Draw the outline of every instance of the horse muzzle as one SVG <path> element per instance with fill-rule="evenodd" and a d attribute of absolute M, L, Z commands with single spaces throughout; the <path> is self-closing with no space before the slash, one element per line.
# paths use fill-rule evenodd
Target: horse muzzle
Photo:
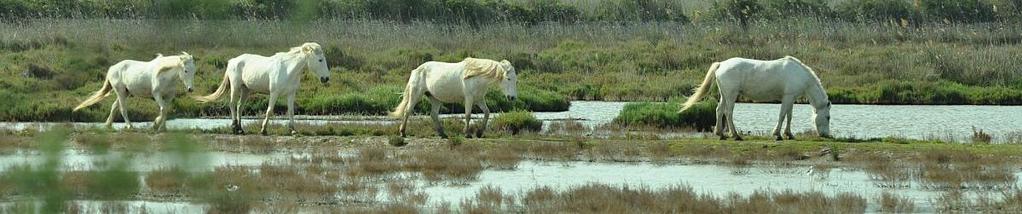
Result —
<path fill-rule="evenodd" d="M 189 87 L 187 88 L 187 92 L 191 93 L 192 91 L 193 93 L 193 88 Z"/>
<path fill-rule="evenodd" d="M 515 96 L 506 96 L 506 100 L 507 99 L 511 101 L 514 101 L 518 98 Z"/>
<path fill-rule="evenodd" d="M 320 82 L 325 84 L 326 83 L 329 81 L 329 77 L 321 77 L 320 80 Z"/>

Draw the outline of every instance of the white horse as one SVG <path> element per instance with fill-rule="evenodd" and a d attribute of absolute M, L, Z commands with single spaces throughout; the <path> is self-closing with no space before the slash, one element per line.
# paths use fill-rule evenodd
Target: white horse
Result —
<path fill-rule="evenodd" d="M 266 126 L 273 114 L 273 108 L 279 96 L 286 96 L 288 109 L 287 114 L 289 118 L 288 128 L 295 134 L 294 121 L 295 95 L 299 87 L 303 72 L 306 66 L 315 71 L 322 83 L 327 84 L 330 73 L 322 48 L 319 44 L 309 42 L 297 47 L 292 48 L 287 52 L 281 52 L 269 57 L 251 54 L 245 54 L 229 60 L 223 80 L 215 92 L 207 96 L 194 98 L 203 103 L 215 101 L 225 93 L 230 86 L 230 102 L 228 106 L 230 110 L 232 119 L 232 125 L 235 133 L 240 134 L 244 133 L 240 118 L 242 102 L 250 92 L 268 94 L 268 105 L 260 131 L 263 136 L 267 134 Z"/>
<path fill-rule="evenodd" d="M 106 121 L 106 126 L 111 127 L 114 118 L 115 112 L 119 107 L 123 118 L 129 130 L 132 126 L 126 108 L 126 102 L 129 95 L 144 97 L 152 97 L 157 103 L 159 107 L 159 116 L 154 120 L 153 129 L 158 130 L 165 129 L 167 102 L 171 101 L 176 94 L 174 79 L 180 79 L 185 85 L 188 92 L 192 92 L 193 80 L 196 71 L 193 56 L 183 52 L 180 56 L 164 56 L 160 54 L 154 59 L 147 62 L 131 60 L 124 60 L 114 65 L 109 68 L 102 88 L 73 109 L 74 112 L 97 103 L 114 92 L 118 97 L 112 105 L 110 113 Z"/>
<path fill-rule="evenodd" d="M 799 60 L 789 55 L 781 59 L 770 61 L 766 61 L 738 58 L 734 58 L 721 62 L 713 63 L 701 85 L 687 101 L 679 112 L 684 111 L 699 101 L 706 95 L 711 84 L 716 80 L 720 97 L 719 103 L 716 110 L 716 121 L 715 134 L 719 135 L 722 140 L 726 139 L 725 133 L 728 127 L 736 140 L 743 140 L 735 128 L 733 121 L 733 108 L 739 95 L 754 101 L 781 101 L 782 106 L 778 122 L 773 130 L 773 134 L 777 140 L 783 140 L 779 130 L 786 119 L 788 125 L 785 130 L 785 136 L 791 139 L 795 138 L 791 131 L 791 116 L 794 103 L 797 97 L 805 95 L 814 109 L 814 120 L 818 134 L 824 137 L 829 137 L 830 133 L 829 126 L 831 103 L 815 72 Z"/>
<path fill-rule="evenodd" d="M 454 103 L 463 102 L 465 111 L 465 125 L 464 132 L 467 137 L 471 137 L 470 124 L 472 108 L 477 105 L 484 113 L 482 128 L 475 133 L 477 137 L 482 137 L 489 117 L 490 112 L 484 100 L 489 85 L 499 82 L 503 92 L 508 99 L 514 100 L 517 96 L 516 82 L 517 78 L 515 68 L 506 60 L 499 62 L 487 59 L 466 58 L 462 62 L 456 63 L 437 62 L 433 61 L 424 63 L 412 71 L 411 75 L 404 91 L 402 101 L 391 114 L 392 117 L 401 118 L 400 132 L 402 137 L 406 136 L 406 127 L 410 114 L 423 95 L 429 98 L 432 109 L 431 115 L 436 132 L 443 138 L 447 138 L 438 116 L 440 108 L 442 103 Z"/>

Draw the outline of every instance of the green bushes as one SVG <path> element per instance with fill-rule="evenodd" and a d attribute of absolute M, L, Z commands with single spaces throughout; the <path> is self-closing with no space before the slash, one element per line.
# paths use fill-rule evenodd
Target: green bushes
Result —
<path fill-rule="evenodd" d="M 919 12 L 914 10 L 909 2 L 904 0 L 851 0 L 837 6 L 837 10 L 841 17 L 847 20 L 876 21 L 880 21 L 884 22 L 906 20 L 914 20 L 919 18 Z"/>
<path fill-rule="evenodd" d="M 678 113 L 680 106 L 679 102 L 653 103 L 647 102 L 626 104 L 619 115 L 613 121 L 613 123 L 628 126 L 654 126 L 660 128 L 690 128 L 702 131 L 708 131 L 712 129 L 716 121 L 715 116 L 717 101 L 702 101 L 692 107 L 684 112 Z"/>
<path fill-rule="evenodd" d="M 961 104 L 984 105 L 994 104 L 1005 105 L 1022 105 L 1022 91 L 1005 87 L 985 87 L 969 86 L 945 81 L 929 82 L 884 81 L 871 86 L 851 88 L 834 88 L 827 91 L 833 103 L 889 104 L 925 104 L 938 105 L 945 104 L 950 105 Z"/>
<path fill-rule="evenodd" d="M 494 128 L 512 133 L 513 134 L 517 134 L 523 131 L 538 132 L 542 129 L 543 122 L 534 117 L 531 112 L 519 110 L 507 112 L 502 113 L 494 118 L 493 123 Z"/>
<path fill-rule="evenodd" d="M 597 4 L 598 8 L 595 20 L 604 21 L 665 21 L 688 22 L 689 18 L 684 14 L 682 9 L 678 2 L 654 0 L 604 0 L 592 4 Z"/>
<path fill-rule="evenodd" d="M 927 0 L 925 1 L 920 1 L 920 7 L 930 20 L 939 20 L 949 22 L 989 22 L 995 20 L 994 6 L 987 2 L 978 0 Z"/>

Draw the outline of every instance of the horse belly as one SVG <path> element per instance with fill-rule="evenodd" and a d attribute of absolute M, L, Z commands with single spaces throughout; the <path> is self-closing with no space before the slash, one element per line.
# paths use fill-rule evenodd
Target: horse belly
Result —
<path fill-rule="evenodd" d="M 243 75 L 242 80 L 243 78 L 244 87 L 252 92 L 261 93 L 269 93 L 269 78 L 264 75 L 253 75 L 249 76 Z"/>
<path fill-rule="evenodd" d="M 128 89 L 128 94 L 133 96 L 144 97 L 152 97 L 152 86 L 151 82 L 145 80 L 137 79 L 127 79 L 123 82 L 125 89 Z"/>
<path fill-rule="evenodd" d="M 428 85 L 427 88 L 431 96 L 442 102 L 447 103 L 458 103 L 464 101 L 464 93 L 460 85 L 450 84 L 444 85 Z"/>

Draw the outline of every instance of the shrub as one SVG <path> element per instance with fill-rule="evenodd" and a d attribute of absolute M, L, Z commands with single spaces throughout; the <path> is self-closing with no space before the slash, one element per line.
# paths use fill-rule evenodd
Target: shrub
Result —
<path fill-rule="evenodd" d="M 537 132 L 541 130 L 543 125 L 542 121 L 536 119 L 531 112 L 519 110 L 514 110 L 516 111 L 506 112 L 501 114 L 494 118 L 493 125 L 496 129 L 509 132 L 514 135 L 524 131 Z"/>
<path fill-rule="evenodd" d="M 922 9 L 931 21 L 966 22 L 987 22 L 995 20 L 994 7 L 989 3 L 978 0 L 928 0 L 924 1 L 920 1 Z"/>
<path fill-rule="evenodd" d="M 847 1 L 837 6 L 837 12 L 841 17 L 849 20 L 872 21 L 886 21 L 917 20 L 919 15 L 917 11 L 913 10 L 912 5 L 908 2 L 904 0 L 854 0 Z"/>
<path fill-rule="evenodd" d="M 773 19 L 804 16 L 809 17 L 831 17 L 834 15 L 834 11 L 827 4 L 824 0 L 767 0 L 764 15 Z"/>
<path fill-rule="evenodd" d="M 641 21 L 645 22 L 652 21 L 665 21 L 688 22 L 689 18 L 684 14 L 680 5 L 672 1 L 644 0 L 602 0 L 598 6 L 598 13 L 595 18 L 602 21 Z"/>
<path fill-rule="evenodd" d="M 407 142 L 402 137 L 398 136 L 391 136 L 388 140 L 388 144 L 389 144 L 396 147 L 401 147 L 407 145 Z"/>
<path fill-rule="evenodd" d="M 672 128 L 687 127 L 702 131 L 708 131 L 712 129 L 716 121 L 715 115 L 717 103 L 716 101 L 704 101 L 698 103 L 684 112 L 678 113 L 680 106 L 679 102 L 653 103 L 648 102 L 638 103 L 630 103 L 625 105 L 618 117 L 614 119 L 613 123 L 629 126 L 653 126 L 663 128 Z"/>
<path fill-rule="evenodd" d="M 722 19 L 730 21 L 737 22 L 743 29 L 747 28 L 748 24 L 760 15 L 759 13 L 763 11 L 763 6 L 756 0 L 727 0 L 722 3 L 718 2 L 714 2 L 711 10 L 713 11 L 716 16 Z"/>

